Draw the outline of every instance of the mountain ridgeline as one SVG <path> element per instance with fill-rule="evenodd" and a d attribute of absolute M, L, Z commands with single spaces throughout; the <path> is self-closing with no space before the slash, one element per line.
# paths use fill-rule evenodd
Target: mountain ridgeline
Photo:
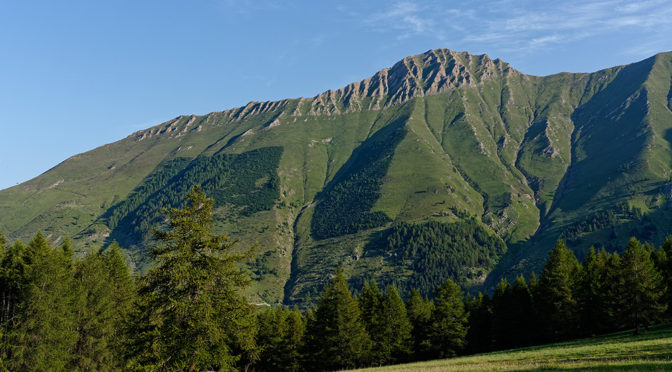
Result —
<path fill-rule="evenodd" d="M 38 229 L 56 243 L 70 235 L 76 248 L 119 242 L 139 271 L 149 266 L 145 253 L 153 228 L 160 227 L 162 208 L 179 207 L 184 193 L 196 183 L 215 201 L 216 229 L 240 240 L 242 246 L 257 244 L 255 260 L 249 264 L 255 280 L 247 295 L 254 303 L 312 303 L 339 263 L 356 283 L 374 279 L 381 285 L 393 283 L 400 288 L 432 288 L 449 278 L 467 288 L 492 289 L 501 278 L 538 271 L 559 237 L 581 258 L 591 245 L 617 251 L 633 236 L 659 245 L 672 228 L 672 53 L 663 53 L 633 64 L 589 73 L 561 73 L 544 77 L 525 75 L 499 59 L 440 49 L 406 58 L 360 82 L 310 98 L 251 103 L 247 106 L 201 116 L 182 116 L 69 159 L 36 178 L 0 192 L 0 228 L 11 238 L 29 239 Z"/>

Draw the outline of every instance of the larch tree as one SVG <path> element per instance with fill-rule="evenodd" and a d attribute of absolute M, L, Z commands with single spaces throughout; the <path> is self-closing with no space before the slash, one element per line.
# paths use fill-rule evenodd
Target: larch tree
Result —
<path fill-rule="evenodd" d="M 558 241 L 556 245 L 550 253 L 540 276 L 535 297 L 539 312 L 541 322 L 546 338 L 552 340 L 565 339 L 576 334 L 578 330 L 578 305 L 576 295 L 577 278 L 580 271 L 580 266 L 574 254 L 568 249 L 562 241 Z"/>
<path fill-rule="evenodd" d="M 635 329 L 635 334 L 639 334 L 642 326 L 647 326 L 659 318 L 668 306 L 660 302 L 666 290 L 662 275 L 657 270 L 652 260 L 650 250 L 633 237 L 629 242 L 622 261 L 622 270 L 624 281 L 624 285 L 622 293 L 625 313 Z"/>
<path fill-rule="evenodd" d="M 143 366 L 147 368 L 173 370 L 203 370 L 207 369 L 232 370 L 243 356 L 253 351 L 253 318 L 252 307 L 239 292 L 249 281 L 247 273 L 237 265 L 246 258 L 247 254 L 236 251 L 234 244 L 227 236 L 213 233 L 212 207 L 214 201 L 206 197 L 200 187 L 196 185 L 186 196 L 186 204 L 183 208 L 168 210 L 168 229 L 154 232 L 157 244 L 150 249 L 150 256 L 154 259 L 155 265 L 142 280 L 139 292 L 141 299 L 134 315 L 136 336 L 130 346 L 131 367 Z"/>
<path fill-rule="evenodd" d="M 417 360 L 423 360 L 431 357 L 431 344 L 429 338 L 429 332 L 433 307 L 432 302 L 426 298 L 423 298 L 417 289 L 412 289 L 409 297 L 406 303 L 406 312 L 412 327 L 411 331 L 413 356 Z"/>
<path fill-rule="evenodd" d="M 361 312 L 357 302 L 352 296 L 349 290 L 343 269 L 338 267 L 334 277 L 324 288 L 318 301 L 317 306 L 312 316 L 308 316 L 308 321 L 306 333 L 306 352 L 307 368 L 311 370 L 331 370 L 357 367 L 363 365 L 370 352 L 371 342 L 361 317 Z"/>
<path fill-rule="evenodd" d="M 463 300 L 463 294 L 459 286 L 450 280 L 447 280 L 444 284 L 437 288 L 435 292 L 434 307 L 432 314 L 429 333 L 432 347 L 437 357 L 442 358 L 450 357 L 454 356 L 464 348 L 468 326 L 468 314 L 465 310 Z"/>

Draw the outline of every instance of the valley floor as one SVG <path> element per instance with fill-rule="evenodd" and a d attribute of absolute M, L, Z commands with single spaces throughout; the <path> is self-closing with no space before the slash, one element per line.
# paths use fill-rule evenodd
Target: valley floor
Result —
<path fill-rule="evenodd" d="M 668 324 L 652 327 L 641 335 L 635 336 L 632 331 L 625 331 L 608 335 L 560 343 L 509 350 L 462 357 L 366 369 L 361 371 L 525 371 L 529 370 L 542 371 L 570 370 L 611 371 L 672 371 L 672 322 Z"/>

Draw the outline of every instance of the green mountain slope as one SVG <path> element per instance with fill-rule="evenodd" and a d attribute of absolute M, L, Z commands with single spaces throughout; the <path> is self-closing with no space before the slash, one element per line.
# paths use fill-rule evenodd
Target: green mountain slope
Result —
<path fill-rule="evenodd" d="M 55 241 L 70 235 L 78 248 L 120 241 L 139 270 L 150 264 L 143 254 L 153 228 L 161 222 L 160 209 L 181 204 L 180 196 L 193 184 L 201 184 L 216 201 L 218 229 L 241 241 L 241 245 L 258 244 L 256 261 L 249 263 L 255 279 L 249 295 L 253 301 L 294 303 L 312 300 L 336 265 L 342 264 L 357 283 L 372 278 L 382 284 L 395 283 L 400 287 L 420 286 L 451 278 L 470 288 L 490 287 L 501 277 L 537 270 L 559 236 L 580 255 L 592 244 L 618 250 L 631 235 L 659 243 L 672 227 L 672 87 L 672 53 L 662 53 L 643 61 L 587 74 L 564 73 L 543 77 L 524 75 L 498 59 L 440 49 L 407 58 L 365 80 L 314 97 L 271 102 L 252 102 L 243 107 L 201 116 L 182 116 L 67 160 L 33 180 L 0 192 L 0 228 L 13 238 L 26 239 L 40 229 Z"/>

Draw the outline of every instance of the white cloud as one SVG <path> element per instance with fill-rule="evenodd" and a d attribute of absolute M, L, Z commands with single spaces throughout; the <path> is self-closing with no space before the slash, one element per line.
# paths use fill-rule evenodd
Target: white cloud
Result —
<path fill-rule="evenodd" d="M 421 4 L 407 1 L 392 3 L 388 8 L 369 15 L 363 22 L 378 31 L 385 32 L 394 31 L 400 39 L 418 35 L 444 41 L 449 33 L 455 41 L 456 37 L 463 42 L 487 44 L 497 43 L 515 49 L 531 51 L 597 36 L 606 36 L 618 32 L 633 32 L 659 35 L 672 32 L 672 0 L 601 0 L 597 1 L 573 0 L 559 2 L 547 0 L 526 0 L 522 1 L 501 0 L 497 1 L 471 1 L 462 3 L 463 8 L 457 7 L 448 7 L 442 2 L 426 2 Z"/>

